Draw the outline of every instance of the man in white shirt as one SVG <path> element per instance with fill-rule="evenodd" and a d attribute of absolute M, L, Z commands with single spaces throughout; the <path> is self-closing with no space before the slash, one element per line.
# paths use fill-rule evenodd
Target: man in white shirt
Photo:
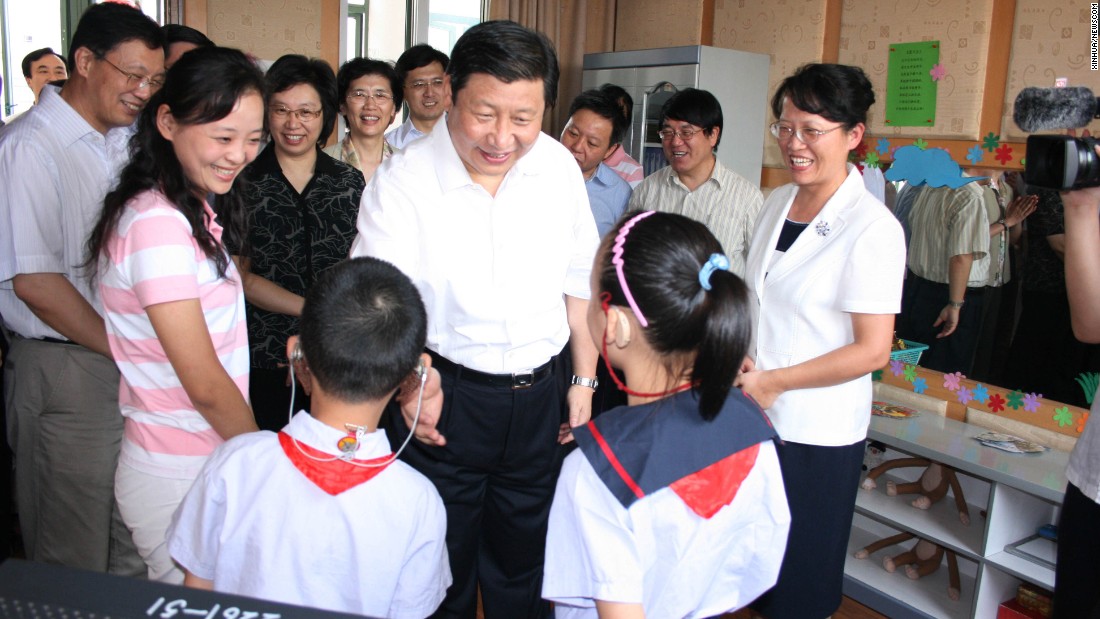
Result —
<path fill-rule="evenodd" d="M 411 47 L 401 55 L 394 66 L 403 85 L 405 102 L 408 109 L 408 116 L 402 124 L 386 134 L 385 139 L 394 149 L 403 149 L 411 142 L 429 133 L 450 105 L 449 87 L 444 75 L 449 61 L 447 55 L 426 44 L 419 44 Z"/>
<path fill-rule="evenodd" d="M 163 38 L 158 25 L 136 9 L 115 2 L 92 5 L 81 18 L 71 43 L 70 76 L 63 88 L 45 85 L 38 103 L 9 126 L 0 137 L 0 245 L 0 313 L 13 345 L 4 365 L 8 434 L 15 455 L 17 496 L 24 543 L 29 559 L 100 571 L 143 575 L 146 570 L 114 505 L 114 478 L 123 426 L 118 404 L 119 373 L 111 357 L 98 294 L 85 267 L 85 242 L 100 213 L 105 196 L 128 158 L 128 141 L 141 110 L 164 80 Z"/>
<path fill-rule="evenodd" d="M 551 43 L 542 35 L 507 21 L 490 21 L 472 27 L 456 42 L 446 79 L 453 95 L 452 110 L 431 132 L 385 162 L 364 191 L 352 256 L 370 255 L 392 262 L 419 287 L 428 313 L 427 347 L 442 377 L 445 406 L 440 416 L 423 416 L 415 429 L 417 437 L 402 457 L 435 483 L 447 509 L 447 542 L 454 581 L 437 617 L 474 617 L 480 589 L 486 618 L 545 617 L 549 608 L 540 598 L 546 525 L 562 452 L 557 442 L 571 440 L 570 430 L 590 417 L 597 353 L 587 331 L 588 281 L 598 240 L 579 167 L 564 147 L 540 131 L 543 114 L 557 96 L 558 63 Z M 555 357 L 569 343 L 576 377 L 554 375 Z M 392 441 L 404 440 L 411 420 L 391 409 L 389 417 Z"/>
<path fill-rule="evenodd" d="M 66 59 L 47 47 L 30 52 L 22 60 L 22 71 L 28 86 L 34 95 L 35 103 L 38 102 L 42 88 L 48 83 L 67 79 Z"/>
<path fill-rule="evenodd" d="M 730 271 L 743 277 L 753 231 L 763 204 L 763 196 L 758 187 L 725 166 L 717 159 L 715 152 L 722 137 L 723 119 L 720 103 L 709 91 L 687 88 L 671 96 L 662 109 L 662 128 L 659 133 L 668 166 L 651 174 L 635 189 L 629 204 L 630 209 L 653 210 L 680 214 L 703 223 L 718 239 L 730 261 Z"/>

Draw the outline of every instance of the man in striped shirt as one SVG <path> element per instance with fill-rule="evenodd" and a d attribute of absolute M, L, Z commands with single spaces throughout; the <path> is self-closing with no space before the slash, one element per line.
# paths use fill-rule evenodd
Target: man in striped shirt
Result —
<path fill-rule="evenodd" d="M 752 232 L 764 201 L 760 189 L 725 166 L 716 158 L 715 151 L 720 141 L 723 122 L 721 106 L 712 93 L 689 87 L 671 96 L 662 109 L 662 128 L 659 133 L 668 166 L 651 174 L 635 189 L 629 204 L 629 209 L 655 210 L 683 215 L 704 223 L 720 242 L 730 261 L 730 271 L 743 277 Z"/>

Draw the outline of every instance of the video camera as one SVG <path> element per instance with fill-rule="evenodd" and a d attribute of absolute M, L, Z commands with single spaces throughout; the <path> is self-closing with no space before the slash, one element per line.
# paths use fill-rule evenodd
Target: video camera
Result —
<path fill-rule="evenodd" d="M 1027 184 L 1039 187 L 1061 190 L 1069 190 L 1100 185 L 1100 159 L 1094 150 L 1099 142 L 1096 138 L 1048 135 L 1030 135 L 1027 140 L 1024 178 Z M 1029 87 L 1021 91 L 1015 100 L 1014 121 L 1021 130 L 1030 133 L 1038 131 L 1077 128 L 1086 126 L 1095 118 L 1100 118 L 1100 101 L 1088 88 L 1037 88 Z"/>

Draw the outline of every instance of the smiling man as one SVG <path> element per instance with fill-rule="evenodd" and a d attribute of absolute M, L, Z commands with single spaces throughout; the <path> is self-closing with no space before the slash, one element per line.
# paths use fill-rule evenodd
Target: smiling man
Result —
<path fill-rule="evenodd" d="M 34 96 L 35 103 L 38 103 L 41 90 L 48 83 L 59 80 L 65 80 L 68 76 L 64 57 L 47 47 L 30 52 L 25 56 L 22 62 L 22 72 Z"/>
<path fill-rule="evenodd" d="M 558 65 L 555 52 L 546 37 L 508 21 L 489 21 L 470 28 L 456 43 L 446 78 L 453 93 L 453 107 L 431 133 L 384 162 L 364 191 L 352 256 L 369 255 L 394 263 L 418 285 L 428 313 L 427 347 L 442 378 L 446 409 L 441 418 L 422 418 L 414 430 L 420 441 L 411 443 L 401 457 L 434 482 L 447 507 L 447 541 L 454 583 L 436 617 L 474 617 L 480 588 L 486 618 L 543 617 L 549 611 L 540 598 L 546 526 L 564 441 L 572 438 L 568 428 L 587 422 L 591 412 L 597 353 L 587 332 L 588 280 L 598 239 L 579 168 L 566 149 L 540 130 L 544 113 L 557 96 Z M 409 434 L 408 421 L 395 408 L 388 413 L 395 445 Z M 576 377 L 555 372 L 556 358 L 568 341 Z"/>
<path fill-rule="evenodd" d="M 562 133 L 560 140 L 573 155 L 581 169 L 598 232 L 601 237 L 610 230 L 625 210 L 632 192 L 631 186 L 604 162 L 621 143 L 624 127 L 623 117 L 615 100 L 598 90 L 591 90 L 580 93 L 573 101 L 570 107 L 570 117 Z"/>
<path fill-rule="evenodd" d="M 717 159 L 715 152 L 722 137 L 723 119 L 721 105 L 709 91 L 687 88 L 671 96 L 662 109 L 662 127 L 659 134 L 668 166 L 648 176 L 634 191 L 629 204 L 630 209 L 656 210 L 684 215 L 705 224 L 720 242 L 730 261 L 730 271 L 740 276 L 744 273 L 752 232 L 764 201 L 759 188 L 725 166 Z"/>
<path fill-rule="evenodd" d="M 446 54 L 426 44 L 419 44 L 411 47 L 403 53 L 394 65 L 403 86 L 405 101 L 408 108 L 408 118 L 399 126 L 386 134 L 386 140 L 393 148 L 402 149 L 411 142 L 429 133 L 443 115 L 450 103 L 449 83 L 445 80 L 445 73 L 449 60 Z"/>
<path fill-rule="evenodd" d="M 163 39 L 159 27 L 139 10 L 116 3 L 93 4 L 82 16 L 72 39 L 68 80 L 62 88 L 44 86 L 39 103 L 15 120 L 0 137 L 0 238 L 0 314 L 13 339 L 4 370 L 8 433 L 16 460 L 16 481 L 20 520 L 28 558 L 92 570 L 144 575 L 145 569 L 115 508 L 114 479 L 123 427 L 118 401 L 119 373 L 111 357 L 98 294 L 84 267 L 85 243 L 103 205 L 104 198 L 128 158 L 128 143 L 135 120 L 164 79 Z"/>

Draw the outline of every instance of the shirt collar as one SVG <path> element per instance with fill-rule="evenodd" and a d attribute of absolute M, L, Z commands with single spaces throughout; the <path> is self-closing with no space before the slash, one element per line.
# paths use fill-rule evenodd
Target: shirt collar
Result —
<path fill-rule="evenodd" d="M 282 430 L 302 443 L 329 454 L 337 456 L 342 455 L 337 446 L 338 441 L 343 437 L 348 436 L 348 432 L 344 432 L 320 422 L 305 411 L 299 411 Z M 359 438 L 360 447 L 354 458 L 361 460 L 384 456 L 391 453 L 390 446 L 384 430 L 378 429 Z"/>
<path fill-rule="evenodd" d="M 60 95 L 60 88 L 46 84 L 40 94 L 39 102 L 31 110 L 38 109 L 36 113 L 44 115 L 60 140 L 65 144 L 71 144 L 86 138 L 103 139 L 109 144 L 127 141 L 134 131 L 134 126 L 118 127 L 109 129 L 106 135 L 101 134 Z"/>

